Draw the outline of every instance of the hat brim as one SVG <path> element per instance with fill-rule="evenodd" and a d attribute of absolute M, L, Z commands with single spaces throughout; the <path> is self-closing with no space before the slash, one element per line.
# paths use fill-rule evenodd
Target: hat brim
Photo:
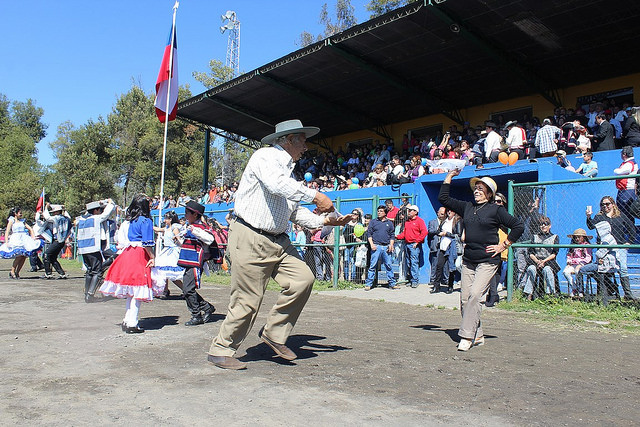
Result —
<path fill-rule="evenodd" d="M 275 140 L 282 136 L 292 134 L 305 133 L 306 138 L 310 138 L 314 136 L 320 132 L 320 129 L 318 127 L 306 126 L 307 127 L 296 128 L 285 130 L 286 131 L 275 132 L 262 138 L 261 142 L 264 144 L 273 144 Z"/>

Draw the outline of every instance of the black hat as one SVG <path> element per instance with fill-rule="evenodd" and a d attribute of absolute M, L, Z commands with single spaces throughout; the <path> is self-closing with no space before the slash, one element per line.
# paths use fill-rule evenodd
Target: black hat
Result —
<path fill-rule="evenodd" d="M 186 209 L 188 209 L 201 215 L 203 215 L 205 210 L 204 206 L 192 200 L 190 200 L 186 205 Z"/>
<path fill-rule="evenodd" d="M 487 121 L 486 123 L 485 121 L 485 127 L 492 127 L 490 128 L 496 129 L 496 125 L 495 123 L 491 121 Z"/>

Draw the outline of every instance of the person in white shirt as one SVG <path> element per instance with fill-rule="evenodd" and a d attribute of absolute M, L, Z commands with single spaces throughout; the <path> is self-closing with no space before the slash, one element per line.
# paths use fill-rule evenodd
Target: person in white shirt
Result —
<path fill-rule="evenodd" d="M 267 318 L 266 324 L 258 334 L 262 341 L 272 348 L 278 356 L 293 361 L 297 356 L 285 343 L 309 297 L 315 277 L 308 266 L 299 256 L 286 233 L 290 221 L 308 229 L 344 225 L 353 219 L 353 215 L 339 216 L 335 214 L 320 216 L 299 205 L 301 201 L 315 204 L 318 212 L 329 213 L 334 211 L 333 203 L 325 194 L 310 188 L 291 177 L 295 164 L 307 150 L 306 140 L 320 131 L 318 127 L 304 127 L 299 120 L 289 120 L 276 124 L 275 132 L 262 139 L 262 143 L 274 145 L 259 149 L 251 157 L 243 173 L 236 195 L 234 208 L 235 220 L 231 221 L 229 228 L 228 256 L 232 265 L 230 301 L 226 317 L 209 350 L 208 360 L 216 366 L 225 369 L 245 369 L 247 365 L 233 356 L 253 326 L 268 282 L 272 278 L 281 285 L 282 291 Z"/>
<path fill-rule="evenodd" d="M 508 131 L 506 142 L 509 147 L 509 152 L 517 152 L 519 161 L 523 159 L 525 155 L 524 149 L 524 145 L 526 142 L 526 133 L 523 128 L 517 126 L 517 121 L 513 120 L 506 123 L 504 129 Z"/>
<path fill-rule="evenodd" d="M 485 123 L 487 134 L 485 141 L 485 157 L 488 162 L 495 162 L 498 160 L 498 156 L 500 152 L 500 146 L 502 141 L 502 137 L 495 131 L 496 125 L 495 123 L 490 121 Z"/>

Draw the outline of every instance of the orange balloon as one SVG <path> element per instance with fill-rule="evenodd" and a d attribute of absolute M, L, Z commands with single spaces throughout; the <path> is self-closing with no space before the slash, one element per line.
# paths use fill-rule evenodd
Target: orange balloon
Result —
<path fill-rule="evenodd" d="M 228 266 L 226 260 L 223 260 L 222 264 L 221 265 L 222 270 L 226 271 L 228 270 Z"/>
<path fill-rule="evenodd" d="M 515 164 L 519 159 L 518 153 L 516 152 L 511 152 L 508 157 L 508 164 L 511 165 Z"/>
<path fill-rule="evenodd" d="M 507 165 L 509 161 L 509 157 L 507 153 L 505 152 L 500 152 L 498 156 L 498 159 L 500 163 Z"/>

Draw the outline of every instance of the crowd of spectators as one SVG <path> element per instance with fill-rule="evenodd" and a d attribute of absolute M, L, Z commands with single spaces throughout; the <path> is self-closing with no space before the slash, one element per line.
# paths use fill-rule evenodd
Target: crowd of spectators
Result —
<path fill-rule="evenodd" d="M 628 145 L 634 147 L 640 146 L 640 107 L 632 107 L 627 102 L 620 105 L 611 99 L 601 102 L 595 102 L 586 107 L 567 108 L 561 107 L 555 109 L 553 115 L 543 118 L 523 116 L 518 120 L 505 120 L 502 115 L 475 127 L 466 121 L 461 127 L 452 124 L 448 130 L 419 138 L 414 134 L 405 134 L 401 142 L 396 144 L 391 140 L 349 145 L 344 149 L 322 151 L 309 149 L 298 162 L 294 170 L 295 177 L 311 188 L 324 192 L 409 183 L 426 174 L 444 173 L 454 166 L 474 165 L 480 169 L 485 164 L 501 161 L 501 153 L 516 153 L 519 160 L 556 156 L 559 165 L 588 177 L 597 176 L 597 164 L 593 159 L 593 152 L 613 149 Z M 218 186 L 211 184 L 207 190 L 202 190 L 197 197 L 190 197 L 183 191 L 179 196 L 165 195 L 163 210 L 184 206 L 192 198 L 201 204 L 224 203 L 233 202 L 238 182 Z M 575 153 L 586 155 L 583 163 L 577 167 L 572 166 L 566 156 Z M 153 209 L 158 209 L 160 196 L 153 198 Z M 458 160 L 462 163 L 447 163 L 446 160 Z"/>
<path fill-rule="evenodd" d="M 460 128 L 455 124 L 446 131 L 426 137 L 405 134 L 400 144 L 377 140 L 371 143 L 349 145 L 343 150 L 321 152 L 317 150 L 308 151 L 298 163 L 294 172 L 298 180 L 305 180 L 308 186 L 323 191 L 331 191 L 408 183 L 425 174 L 447 172 L 447 165 L 437 161 L 451 159 L 463 160 L 462 165 L 474 165 L 480 169 L 485 164 L 499 161 L 501 153 L 517 153 L 519 159 L 556 156 L 561 157 L 575 153 L 581 154 L 614 149 L 625 145 L 640 146 L 640 108 L 632 107 L 628 104 L 617 105 L 614 100 L 590 104 L 587 110 L 581 107 L 573 109 L 561 107 L 556 108 L 553 115 L 543 118 L 525 116 L 518 120 L 505 121 L 502 116 L 474 127 L 467 122 Z M 585 166 L 576 172 L 592 176 L 591 168 Z"/>
<path fill-rule="evenodd" d="M 165 196 L 162 208 L 165 210 L 173 209 L 179 207 L 185 207 L 190 200 L 194 200 L 201 204 L 226 203 L 232 203 L 234 200 L 234 196 L 238 186 L 238 182 L 234 182 L 230 185 L 225 184 L 221 186 L 217 186 L 213 184 L 210 185 L 208 190 L 202 190 L 197 198 L 193 198 L 187 195 L 185 191 L 181 191 L 179 197 L 176 197 L 170 194 Z M 159 195 L 152 198 L 152 209 L 158 209 L 160 204 L 160 197 Z"/>

